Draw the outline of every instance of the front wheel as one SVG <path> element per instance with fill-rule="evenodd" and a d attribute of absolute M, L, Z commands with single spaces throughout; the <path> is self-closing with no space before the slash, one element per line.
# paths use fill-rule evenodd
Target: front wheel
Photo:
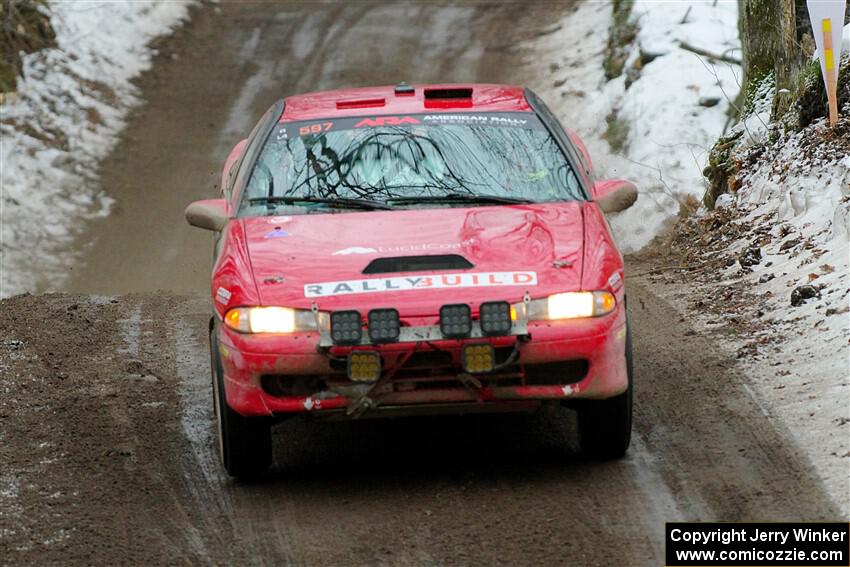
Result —
<path fill-rule="evenodd" d="M 628 383 L 627 390 L 618 396 L 603 400 L 583 400 L 577 408 L 579 443 L 581 451 L 590 458 L 601 460 L 618 459 L 625 455 L 630 443 L 633 405 L 633 370 L 631 333 L 627 323 L 625 354 Z"/>
<path fill-rule="evenodd" d="M 246 479 L 258 476 L 267 470 L 272 460 L 271 422 L 265 417 L 245 417 L 232 410 L 227 403 L 224 389 L 223 374 L 214 332 L 210 335 L 212 373 L 214 404 L 218 432 L 220 456 L 223 465 L 230 476 Z"/>

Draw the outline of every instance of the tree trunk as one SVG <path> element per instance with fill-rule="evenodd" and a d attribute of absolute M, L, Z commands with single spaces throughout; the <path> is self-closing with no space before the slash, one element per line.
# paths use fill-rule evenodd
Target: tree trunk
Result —
<path fill-rule="evenodd" d="M 768 73 L 773 70 L 777 21 L 775 6 L 775 0 L 738 0 L 739 9 L 738 26 L 742 49 L 743 77 L 743 86 L 746 87 L 752 80 L 760 80 Z"/>
<path fill-rule="evenodd" d="M 802 50 L 797 41 L 797 20 L 794 0 L 780 0 L 776 2 L 779 15 L 779 28 L 774 65 L 776 81 L 776 96 L 773 101 L 772 114 L 773 119 L 783 116 L 790 109 L 796 90 L 797 82 L 802 62 Z"/>
<path fill-rule="evenodd" d="M 794 0 L 738 0 L 739 8 L 738 28 L 742 46 L 743 80 L 743 91 L 749 92 L 754 81 L 760 81 L 769 74 L 773 73 L 777 93 L 772 104 L 772 118 L 779 118 L 790 108 L 803 58 L 802 50 L 798 41 L 797 11 Z"/>

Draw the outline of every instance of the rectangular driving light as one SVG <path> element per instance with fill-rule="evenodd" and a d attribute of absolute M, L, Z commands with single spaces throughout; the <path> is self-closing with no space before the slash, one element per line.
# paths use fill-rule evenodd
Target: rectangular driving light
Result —
<path fill-rule="evenodd" d="M 440 328 L 442 335 L 446 338 L 463 338 L 469 336 L 472 329 L 471 310 L 468 304 L 452 304 L 450 305 L 445 305 L 440 308 Z"/>
<path fill-rule="evenodd" d="M 511 312 L 511 307 L 509 303 L 505 301 L 482 303 L 480 307 L 480 324 L 482 333 L 487 336 L 497 336 L 506 335 L 510 333 L 512 327 Z"/>
<path fill-rule="evenodd" d="M 494 368 L 495 364 L 495 353 L 491 344 L 472 344 L 463 346 L 462 355 L 462 361 L 464 370 L 470 374 L 491 372 Z"/>
<path fill-rule="evenodd" d="M 361 316 L 359 312 L 354 309 L 349 311 L 338 311 L 332 312 L 330 316 L 331 324 L 331 337 L 334 343 L 344 345 L 360 344 L 362 337 L 362 329 Z"/>
<path fill-rule="evenodd" d="M 373 351 L 353 351 L 348 355 L 347 368 L 347 375 L 350 380 L 357 382 L 376 382 L 380 376 L 381 368 L 381 360 L 379 354 Z"/>
<path fill-rule="evenodd" d="M 396 309 L 388 308 L 390 309 L 373 309 L 368 314 L 368 331 L 371 341 L 375 343 L 381 343 L 394 342 L 399 339 L 400 331 L 400 323 L 399 314 Z"/>

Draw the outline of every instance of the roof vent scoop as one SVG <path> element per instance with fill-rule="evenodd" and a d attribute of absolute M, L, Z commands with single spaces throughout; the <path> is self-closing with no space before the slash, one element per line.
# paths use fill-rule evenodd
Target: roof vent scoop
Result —
<path fill-rule="evenodd" d="M 460 255 L 426 255 L 422 256 L 411 256 L 378 258 L 371 261 L 364 269 L 362 273 L 367 275 L 376 274 L 430 271 L 435 270 L 464 270 L 474 268 L 473 264 Z"/>
<path fill-rule="evenodd" d="M 424 104 L 425 108 L 441 108 L 445 109 L 456 108 L 471 108 L 473 105 L 473 88 L 464 87 L 438 87 L 424 89 Z"/>
<path fill-rule="evenodd" d="M 394 93 L 398 96 L 411 96 L 415 94 L 415 88 L 404 81 L 402 81 L 395 85 L 394 89 Z"/>
<path fill-rule="evenodd" d="M 443 100 L 466 99 L 472 99 L 473 89 L 467 87 L 465 88 L 428 88 L 424 90 L 424 96 L 426 100 L 432 100 L 436 99 Z"/>

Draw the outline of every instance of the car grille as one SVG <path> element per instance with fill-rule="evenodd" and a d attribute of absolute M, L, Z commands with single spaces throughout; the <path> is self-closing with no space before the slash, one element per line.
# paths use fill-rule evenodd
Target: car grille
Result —
<path fill-rule="evenodd" d="M 414 352 L 395 373 L 389 383 L 393 391 L 458 388 L 464 385 L 460 377 L 463 373 L 460 363 L 452 352 L 439 350 Z M 578 383 L 587 376 L 589 365 L 587 360 L 579 359 L 532 365 L 524 365 L 519 361 L 490 373 L 474 376 L 484 386 L 518 386 L 523 385 L 536 386 Z M 346 378 L 346 360 L 332 359 L 330 363 L 330 372 L 325 375 L 298 375 L 266 374 L 261 376 L 261 385 L 267 394 L 275 396 L 309 396 L 334 387 L 353 384 Z M 497 365 L 509 360 L 513 347 L 497 347 L 495 351 Z"/>

